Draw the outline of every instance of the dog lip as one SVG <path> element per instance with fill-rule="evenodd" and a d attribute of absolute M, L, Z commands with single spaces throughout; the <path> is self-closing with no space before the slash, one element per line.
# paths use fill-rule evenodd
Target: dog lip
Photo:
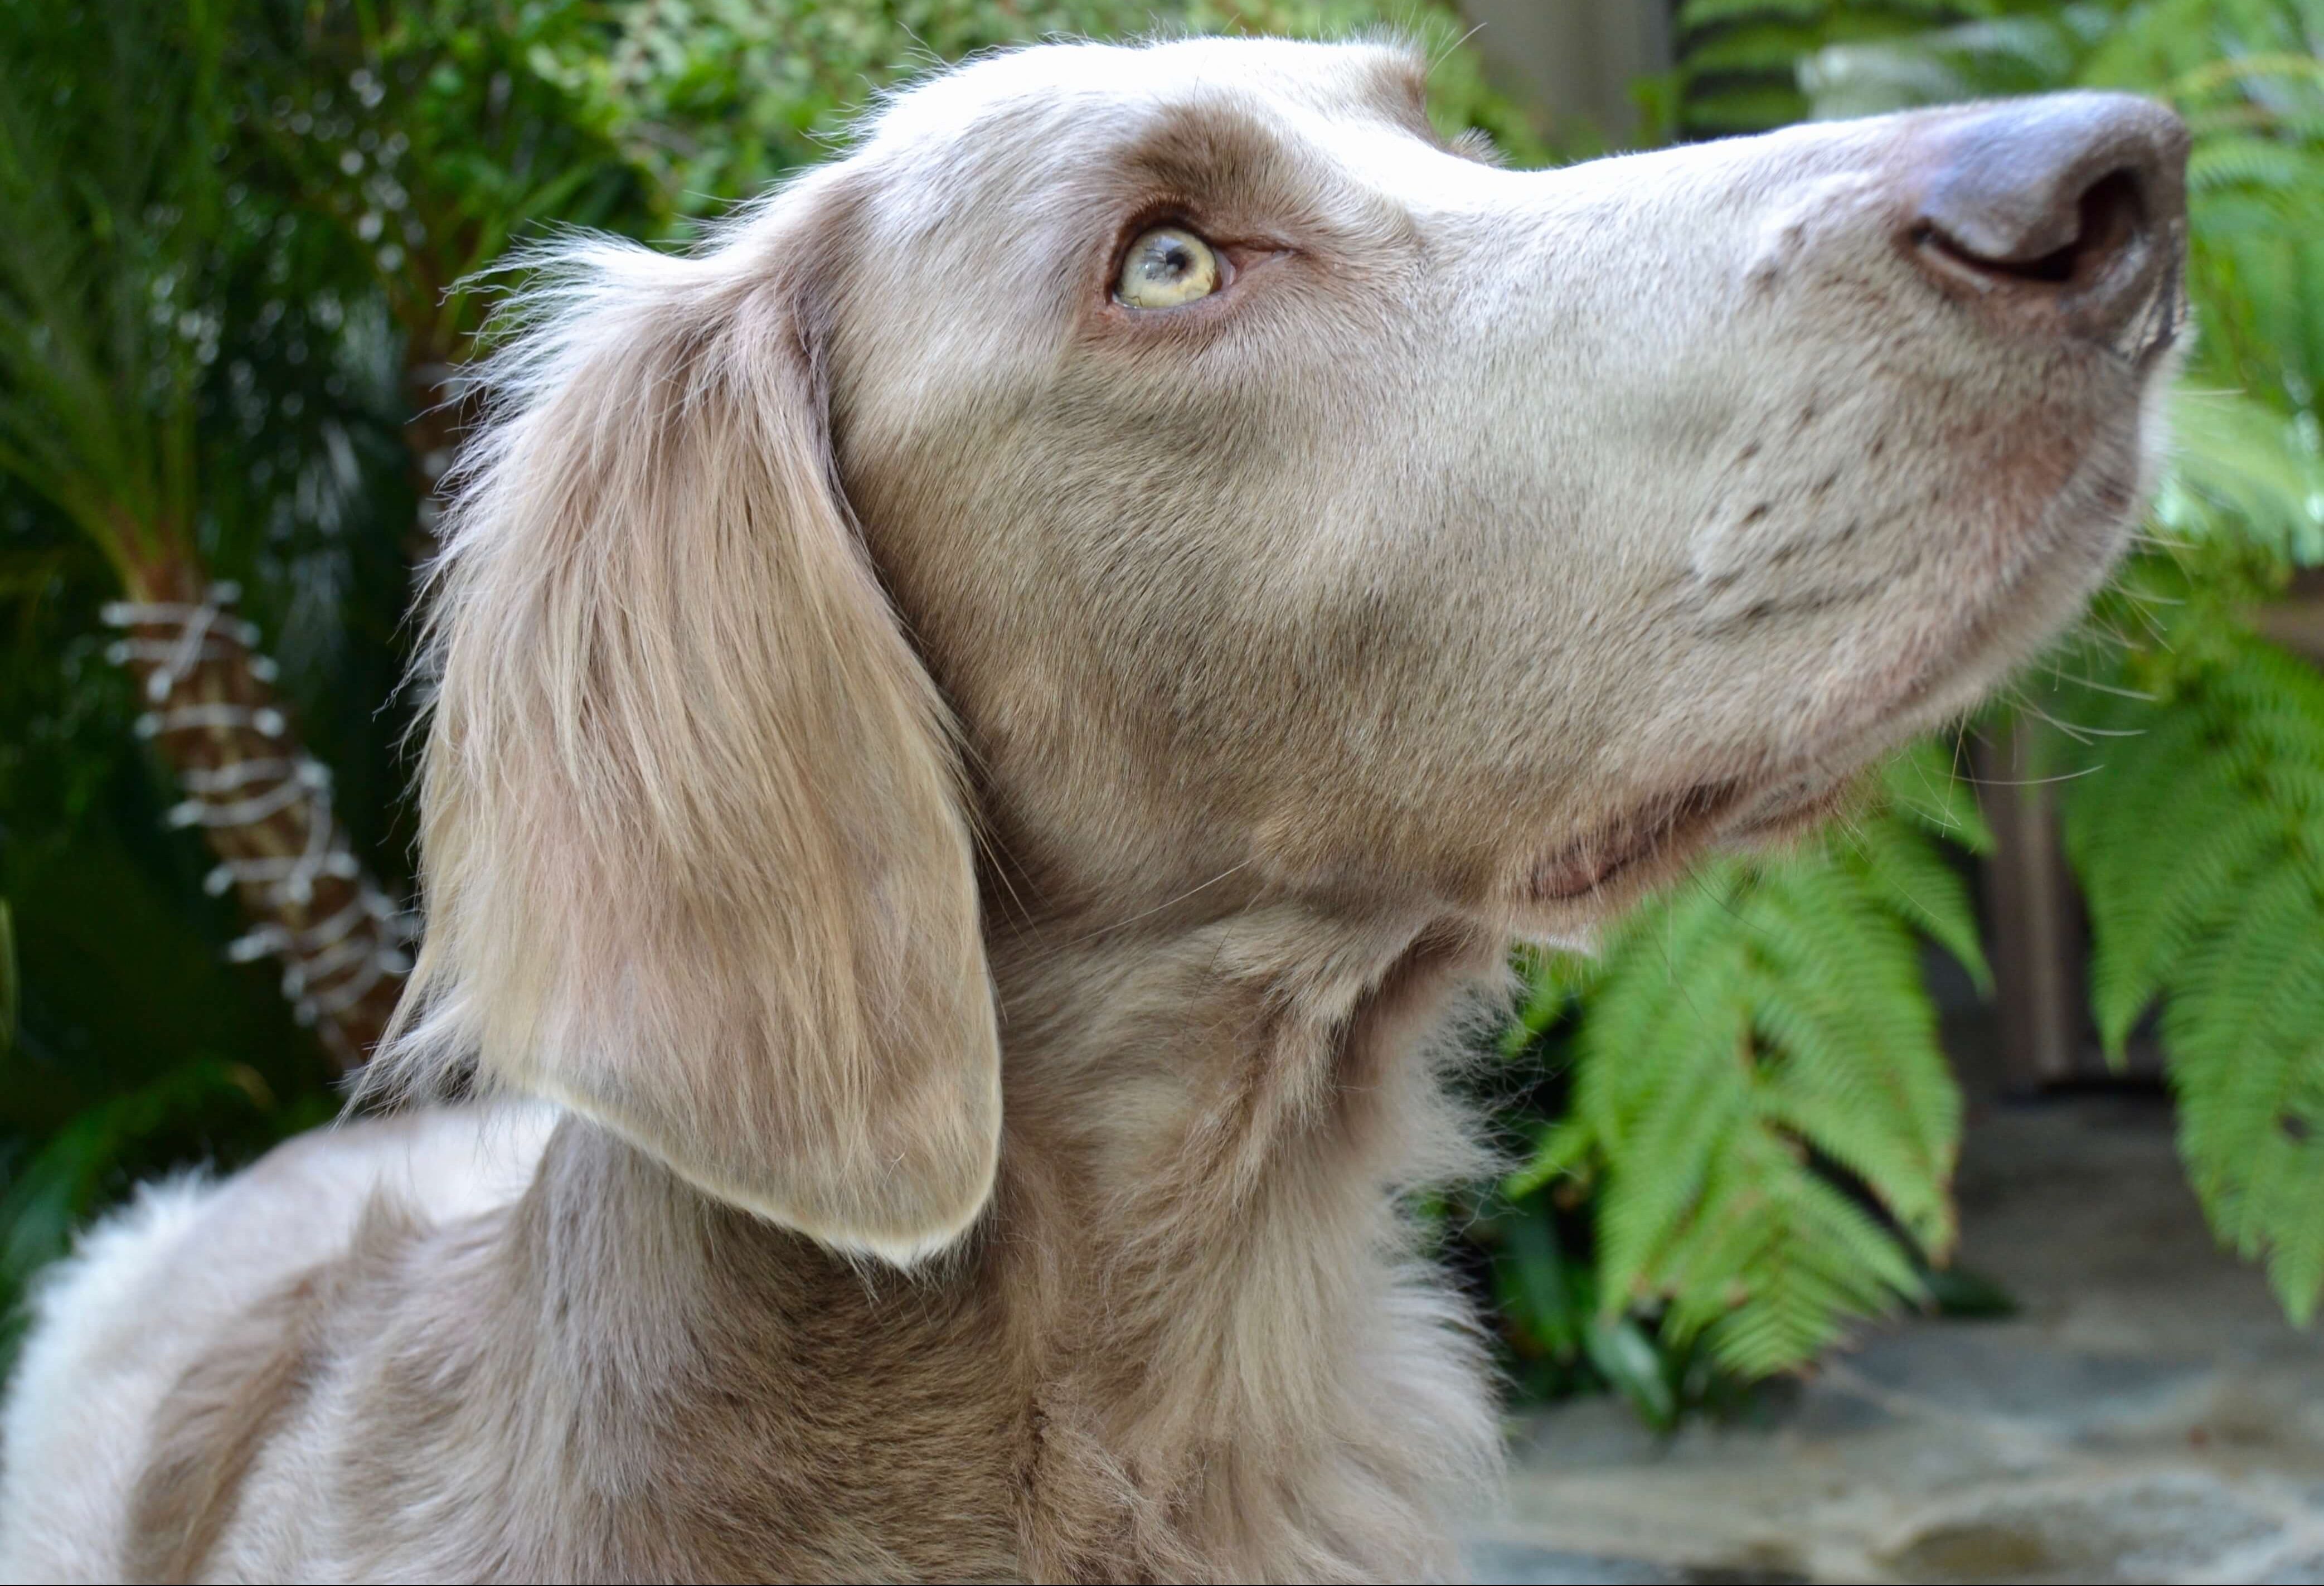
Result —
<path fill-rule="evenodd" d="M 1713 834 L 1717 826 L 1743 805 L 1751 789 L 1740 779 L 1719 779 L 1695 783 L 1676 792 L 1648 798 L 1628 813 L 1570 843 L 1536 864 L 1530 872 L 1528 890 L 1536 903 L 1574 899 L 1598 892 L 1618 875 L 1681 847 L 1692 848 Z"/>
<path fill-rule="evenodd" d="M 1820 824 L 1847 807 L 1856 778 L 1842 778 L 1827 785 L 1811 788 L 1795 787 L 1771 799 L 1765 799 L 1721 836 L 1743 844 L 1764 843 L 1790 837 Z"/>
<path fill-rule="evenodd" d="M 1729 840 L 1748 844 L 1785 840 L 1827 819 L 1846 806 L 1856 778 L 1777 778 L 1768 780 L 1719 779 L 1692 784 L 1679 792 L 1646 800 L 1632 812 L 1566 845 L 1535 866 L 1530 874 L 1531 901 L 1541 904 L 1578 899 L 1603 891 L 1610 882 L 1656 860 L 1689 853 Z"/>

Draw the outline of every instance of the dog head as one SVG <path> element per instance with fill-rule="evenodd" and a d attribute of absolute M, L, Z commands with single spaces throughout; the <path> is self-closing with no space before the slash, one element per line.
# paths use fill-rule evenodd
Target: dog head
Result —
<path fill-rule="evenodd" d="M 1390 48 L 1200 40 L 1137 50 L 1056 45 L 986 60 L 900 97 L 851 155 L 766 199 L 692 257 L 586 244 L 549 264 L 451 518 L 432 621 L 439 686 L 425 772 L 428 936 L 398 1063 L 480 1050 L 486 1072 L 600 1118 L 709 1191 L 837 1246 L 906 1261 L 955 1237 L 984 1203 L 998 1151 L 1001 1052 L 979 920 L 979 826 L 1056 916 L 1098 923 L 1137 917 L 1230 870 L 1274 896 L 1462 919 L 1515 936 L 1585 927 L 1712 841 L 1795 825 L 1877 752 L 1960 710 L 2077 609 L 2116 554 L 2143 488 L 2180 308 L 2184 134 L 2164 110 L 2094 95 L 1826 125 L 1538 173 L 1510 172 L 1431 132 L 1416 62 Z"/>

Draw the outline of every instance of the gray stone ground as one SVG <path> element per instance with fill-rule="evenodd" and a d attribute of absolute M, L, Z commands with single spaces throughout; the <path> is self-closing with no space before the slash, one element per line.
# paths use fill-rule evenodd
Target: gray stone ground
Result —
<path fill-rule="evenodd" d="M 1773 1391 L 1742 1425 L 1695 1427 L 1660 1443 L 1610 1399 L 1585 1400 L 1524 1419 L 1515 1429 L 1507 1501 L 1476 1528 L 1468 1557 L 1480 1580 L 1508 1581 L 2324 1581 L 2324 1339 L 2289 1328 L 2255 1271 L 2214 1250 L 2172 1148 L 2168 1111 L 2159 1101 L 2094 1099 L 1990 1110 L 1970 1124 L 1960 1185 L 1964 1264 L 2001 1282 L 2023 1308 L 2008 1321 L 1915 1320 L 1873 1334 L 1798 1388 Z"/>

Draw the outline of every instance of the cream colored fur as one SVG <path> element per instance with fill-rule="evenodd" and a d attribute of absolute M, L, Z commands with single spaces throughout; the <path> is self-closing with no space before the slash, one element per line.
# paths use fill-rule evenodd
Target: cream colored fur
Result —
<path fill-rule="evenodd" d="M 1795 829 L 1882 748 L 1960 711 L 2074 611 L 2117 551 L 2153 442 L 2163 356 L 1998 330 L 1932 287 L 1895 246 L 1899 188 L 1942 115 L 1831 125 L 1533 175 L 1500 171 L 1428 133 L 1415 62 L 1395 49 L 1198 41 L 1137 50 L 1056 45 L 982 60 L 899 97 L 848 156 L 769 198 L 692 255 L 593 242 L 558 247 L 526 302 L 433 577 L 424 848 L 428 941 L 381 1087 L 422 1093 L 455 1073 L 557 1109 L 424 1111 L 306 1138 L 226 1184 L 164 1187 L 93 1234 L 46 1293 L 6 1419 L 0 1565 L 12 1578 L 455 1579 L 1369 1579 L 1451 1573 L 1459 1503 L 1490 1487 L 1493 1398 L 1463 1305 L 1416 1253 L 1398 1194 L 1477 1166 L 1437 1072 L 1462 1010 L 1491 1007 L 1513 937 L 1577 937 L 1706 844 Z M 1193 225 L 1222 245 L 1232 281 L 1214 300 L 1142 316 L 1108 296 L 1118 249 L 1157 218 Z"/>

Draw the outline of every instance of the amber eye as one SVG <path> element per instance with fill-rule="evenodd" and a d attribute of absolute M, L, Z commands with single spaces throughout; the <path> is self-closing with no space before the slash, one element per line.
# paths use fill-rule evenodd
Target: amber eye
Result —
<path fill-rule="evenodd" d="M 1217 290 L 1220 283 L 1219 260 L 1211 246 L 1196 235 L 1177 226 L 1159 226 L 1141 234 L 1130 245 L 1113 289 L 1117 300 L 1133 309 L 1154 309 L 1175 307 L 1199 300 Z"/>

